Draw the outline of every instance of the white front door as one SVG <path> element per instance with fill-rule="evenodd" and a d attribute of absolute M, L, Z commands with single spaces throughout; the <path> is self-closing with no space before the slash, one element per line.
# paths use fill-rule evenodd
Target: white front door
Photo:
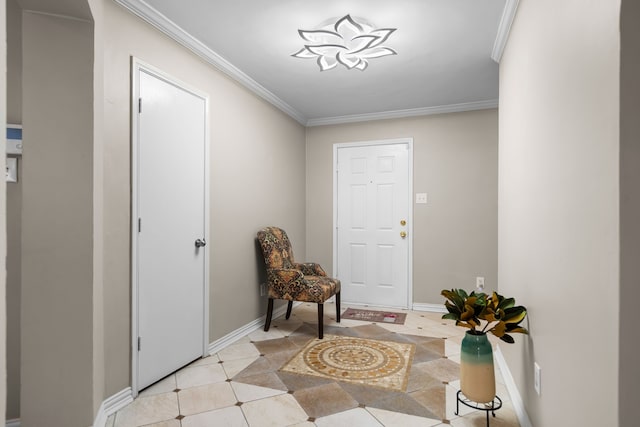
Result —
<path fill-rule="evenodd" d="M 337 146 L 337 186 L 336 243 L 337 276 L 342 282 L 341 298 L 346 303 L 350 303 L 407 308 L 409 304 L 409 292 L 410 220 L 410 139 L 401 142 L 369 145 Z"/>
<path fill-rule="evenodd" d="M 134 109 L 134 158 L 133 239 L 134 302 L 134 352 L 137 356 L 136 390 L 142 389 L 204 354 L 206 339 L 206 268 L 207 246 L 196 246 L 196 240 L 206 241 L 206 227 L 207 99 L 173 82 L 156 71 L 134 64 Z"/>

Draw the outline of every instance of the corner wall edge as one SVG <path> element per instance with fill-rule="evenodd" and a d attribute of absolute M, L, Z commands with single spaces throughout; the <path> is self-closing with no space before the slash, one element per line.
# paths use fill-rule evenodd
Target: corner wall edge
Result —
<path fill-rule="evenodd" d="M 519 422 L 521 427 L 533 427 L 525 408 L 524 403 L 516 385 L 513 377 L 510 371 L 505 358 L 501 351 L 499 346 L 497 346 L 494 355 L 496 363 L 501 373 Z"/>

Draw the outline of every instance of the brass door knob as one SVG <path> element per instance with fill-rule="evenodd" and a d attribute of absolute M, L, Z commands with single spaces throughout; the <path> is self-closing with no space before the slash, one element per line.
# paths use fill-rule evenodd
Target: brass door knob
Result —
<path fill-rule="evenodd" d="M 405 238 L 407 234 L 405 231 L 401 231 L 400 234 L 401 238 Z"/>

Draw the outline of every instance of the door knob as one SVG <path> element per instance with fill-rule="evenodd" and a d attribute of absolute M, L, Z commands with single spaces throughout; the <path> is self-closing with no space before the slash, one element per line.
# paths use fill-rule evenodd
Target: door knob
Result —
<path fill-rule="evenodd" d="M 400 237 L 403 238 L 405 238 L 407 234 L 405 231 L 401 231 L 400 233 Z"/>
<path fill-rule="evenodd" d="M 198 248 L 206 246 L 206 242 L 205 239 L 197 239 L 195 242 L 195 247 Z"/>

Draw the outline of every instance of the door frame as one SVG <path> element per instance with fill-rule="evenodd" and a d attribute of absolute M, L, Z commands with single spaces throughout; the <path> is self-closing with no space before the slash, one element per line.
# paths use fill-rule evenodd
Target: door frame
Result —
<path fill-rule="evenodd" d="M 138 212 L 139 162 L 139 145 L 138 102 L 140 91 L 140 73 L 144 72 L 151 75 L 204 100 L 205 108 L 205 128 L 204 155 L 206 160 L 204 164 L 204 237 L 207 242 L 211 242 L 209 234 L 210 210 L 210 178 L 209 115 L 209 96 L 153 66 L 142 61 L 132 55 L 131 60 L 131 215 L 130 220 L 131 260 L 131 385 L 133 397 L 138 396 L 138 375 L 139 361 L 137 348 L 139 332 L 138 315 L 139 292 L 138 279 L 138 244 L 137 240 Z M 209 282 L 210 276 L 209 249 L 208 245 L 203 248 L 204 250 L 203 319 L 202 356 L 206 358 L 208 354 L 209 338 Z"/>
<path fill-rule="evenodd" d="M 407 230 L 408 236 L 407 289 L 407 299 L 405 308 L 411 309 L 413 301 L 413 192 L 413 137 L 407 137 L 405 138 L 375 140 L 341 143 L 334 143 L 333 146 L 333 277 L 338 277 L 338 229 L 337 225 L 338 217 L 338 150 L 341 148 L 374 146 L 386 145 L 407 144 L 408 148 L 408 186 L 407 195 L 408 207 Z"/>

